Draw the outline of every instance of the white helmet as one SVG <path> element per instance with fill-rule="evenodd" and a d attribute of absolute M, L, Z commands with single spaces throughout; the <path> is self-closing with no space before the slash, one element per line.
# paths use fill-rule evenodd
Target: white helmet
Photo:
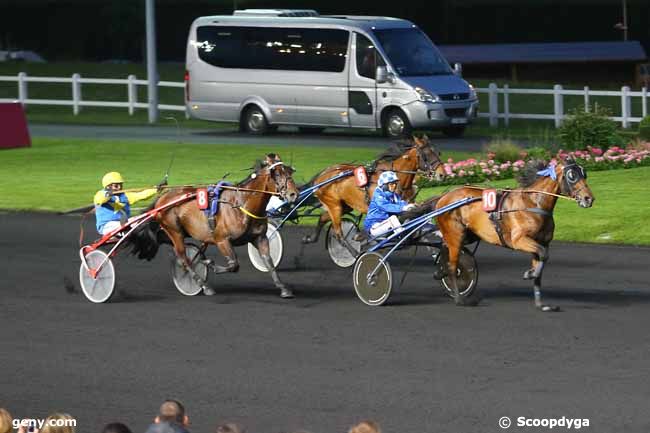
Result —
<path fill-rule="evenodd" d="M 378 187 L 382 187 L 387 184 L 392 182 L 396 182 L 399 180 L 395 172 L 391 171 L 385 171 L 379 176 L 378 183 Z"/>

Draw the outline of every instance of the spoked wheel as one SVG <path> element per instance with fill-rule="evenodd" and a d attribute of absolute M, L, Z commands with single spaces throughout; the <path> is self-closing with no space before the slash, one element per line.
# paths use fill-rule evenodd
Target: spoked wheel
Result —
<path fill-rule="evenodd" d="M 283 240 L 280 232 L 275 224 L 269 221 L 267 224 L 267 237 L 269 240 L 270 254 L 274 269 L 281 262 L 283 255 Z M 253 244 L 249 243 L 248 246 L 248 252 L 249 258 L 253 266 L 258 270 L 262 272 L 270 272 L 263 260 L 261 255 L 258 250 Z"/>
<path fill-rule="evenodd" d="M 478 280 L 478 266 L 475 258 L 467 248 L 463 248 L 460 253 L 457 266 L 456 279 L 459 291 L 459 296 L 469 301 L 475 299 L 478 295 L 476 288 Z M 453 290 L 451 281 L 449 275 L 442 276 L 441 282 L 447 295 L 453 298 Z M 448 250 L 444 246 L 436 260 L 436 265 L 441 266 L 445 266 L 445 271 L 448 261 Z"/>
<path fill-rule="evenodd" d="M 85 258 L 89 269 L 87 270 L 82 263 L 80 266 L 79 277 L 81 287 L 84 294 L 88 300 L 94 303 L 101 303 L 108 302 L 114 294 L 115 284 L 115 270 L 112 261 L 105 252 L 98 250 L 94 250 L 86 255 Z M 103 263 L 101 270 L 97 274 L 93 276 L 93 272 Z"/>
<path fill-rule="evenodd" d="M 341 226 L 343 237 L 351 248 L 358 252 L 354 255 L 336 236 L 332 226 L 330 225 L 327 232 L 327 250 L 332 261 L 338 266 L 344 268 L 348 268 L 354 264 L 361 249 L 361 242 L 353 239 L 359 232 L 357 225 L 350 219 L 345 218 L 341 220 Z"/>
<path fill-rule="evenodd" d="M 378 306 L 384 304 L 388 299 L 391 293 L 393 280 L 390 266 L 387 261 L 382 262 L 383 256 L 375 252 L 367 252 L 360 256 L 356 262 L 353 274 L 353 280 L 356 293 L 360 300 L 366 304 L 372 306 Z"/>
<path fill-rule="evenodd" d="M 202 289 L 198 282 L 194 280 L 189 272 L 179 263 L 178 258 L 174 255 L 172 259 L 171 267 L 172 279 L 179 292 L 187 296 L 194 296 L 201 293 Z M 203 281 L 207 281 L 208 267 L 203 261 L 205 256 L 196 245 L 189 243 L 185 244 L 186 257 L 190 260 L 192 269 L 200 276 Z"/>

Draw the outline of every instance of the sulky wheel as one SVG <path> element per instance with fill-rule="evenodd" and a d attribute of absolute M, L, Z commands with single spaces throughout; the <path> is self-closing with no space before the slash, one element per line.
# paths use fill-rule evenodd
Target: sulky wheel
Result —
<path fill-rule="evenodd" d="M 381 254 L 374 252 L 367 252 L 360 256 L 356 262 L 353 274 L 353 280 L 356 293 L 360 300 L 366 304 L 372 306 L 378 306 L 384 304 L 388 299 L 390 295 L 392 287 L 392 272 L 389 263 L 386 261 L 381 262 L 383 258 Z"/>
<path fill-rule="evenodd" d="M 274 268 L 278 266 L 283 256 L 283 240 L 280 232 L 275 224 L 269 221 L 267 224 L 267 237 L 269 241 L 270 254 Z M 269 270 L 264 262 L 261 255 L 258 250 L 253 244 L 249 243 L 248 246 L 248 252 L 249 258 L 253 266 L 258 270 L 262 272 L 269 272 Z"/>
<path fill-rule="evenodd" d="M 341 226 L 343 237 L 351 248 L 357 253 L 355 254 L 351 251 L 337 238 L 331 225 L 329 226 L 326 239 L 328 252 L 331 259 L 338 267 L 347 268 L 354 264 L 361 249 L 361 245 L 360 241 L 354 239 L 359 232 L 359 229 L 351 219 L 345 218 L 341 220 Z"/>
<path fill-rule="evenodd" d="M 201 293 L 202 289 L 198 282 L 190 274 L 179 262 L 178 258 L 174 255 L 172 258 L 171 269 L 172 279 L 179 292 L 187 296 L 194 296 Z M 197 275 L 204 281 L 207 279 L 208 269 L 206 264 L 204 263 L 205 257 L 197 246 L 190 243 L 185 243 L 185 253 L 191 263 L 192 268 Z"/>
<path fill-rule="evenodd" d="M 463 248 L 460 252 L 458 262 L 456 279 L 460 297 L 470 302 L 478 296 L 478 291 L 476 288 L 479 276 L 477 263 L 475 258 L 467 248 Z M 441 266 L 445 266 L 445 271 L 448 260 L 448 250 L 444 246 L 436 260 L 436 265 Z M 453 290 L 449 276 L 443 274 L 441 281 L 447 295 L 453 298 Z"/>
<path fill-rule="evenodd" d="M 84 256 L 89 269 L 85 268 L 83 262 L 80 266 L 79 278 L 81 287 L 84 294 L 88 300 L 94 303 L 101 303 L 108 302 L 114 294 L 115 284 L 115 270 L 112 261 L 105 252 L 98 250 L 94 250 Z M 101 270 L 95 275 L 92 274 L 103 263 Z"/>

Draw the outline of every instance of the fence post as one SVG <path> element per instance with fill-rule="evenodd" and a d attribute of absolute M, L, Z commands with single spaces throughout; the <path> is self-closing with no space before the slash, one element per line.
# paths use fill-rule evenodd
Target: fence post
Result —
<path fill-rule="evenodd" d="M 497 92 L 498 86 L 494 83 L 490 83 L 488 87 L 489 97 L 488 102 L 489 100 L 489 125 L 492 127 L 498 127 L 498 96 Z"/>
<path fill-rule="evenodd" d="M 504 104 L 504 123 L 507 128 L 509 125 L 509 118 L 510 113 L 509 104 L 509 86 L 508 84 L 504 84 L 503 88 Z"/>
<path fill-rule="evenodd" d="M 554 93 L 554 120 L 556 128 L 560 127 L 563 118 L 564 110 L 563 104 L 562 85 L 556 84 L 553 89 Z"/>
<path fill-rule="evenodd" d="M 643 87 L 642 90 L 642 117 L 646 117 L 648 115 L 647 106 L 647 87 Z"/>
<path fill-rule="evenodd" d="M 584 109 L 587 114 L 589 111 L 589 88 L 588 86 L 584 86 Z"/>
<path fill-rule="evenodd" d="M 73 108 L 73 113 L 75 116 L 79 114 L 80 110 L 81 92 L 80 74 L 76 73 L 72 75 L 72 86 Z"/>
<path fill-rule="evenodd" d="M 128 81 L 127 85 L 128 91 L 128 109 L 129 115 L 134 115 L 135 104 L 137 101 L 137 90 L 135 82 L 136 76 L 131 74 L 127 77 Z"/>
<path fill-rule="evenodd" d="M 18 75 L 18 96 L 19 100 L 23 106 L 26 106 L 26 101 L 28 98 L 27 74 L 21 71 Z"/>
<path fill-rule="evenodd" d="M 629 128 L 629 123 L 628 118 L 630 117 L 631 113 L 630 114 L 631 109 L 630 98 L 629 94 L 630 88 L 627 86 L 623 86 L 621 89 L 621 106 L 622 128 Z"/>

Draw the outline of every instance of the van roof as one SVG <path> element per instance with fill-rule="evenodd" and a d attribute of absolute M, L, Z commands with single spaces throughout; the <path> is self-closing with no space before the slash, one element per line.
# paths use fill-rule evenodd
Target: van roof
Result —
<path fill-rule="evenodd" d="M 198 17 L 193 24 L 194 26 L 215 24 L 259 26 L 298 26 L 343 28 L 351 30 L 360 28 L 368 32 L 374 29 L 401 28 L 406 28 L 415 26 L 412 22 L 402 19 L 390 17 L 346 15 L 291 16 L 276 16 L 277 10 L 257 10 L 260 12 L 238 14 L 236 15 L 221 15 Z"/>

